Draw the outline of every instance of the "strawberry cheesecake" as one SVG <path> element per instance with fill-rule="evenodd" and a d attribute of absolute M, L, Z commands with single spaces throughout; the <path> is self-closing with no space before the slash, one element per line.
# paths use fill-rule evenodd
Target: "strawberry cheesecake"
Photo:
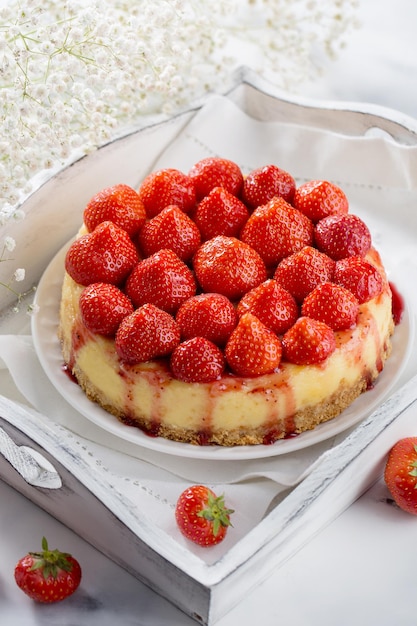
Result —
<path fill-rule="evenodd" d="M 138 427 L 148 434 L 191 444 L 229 446 L 266 444 L 310 430 L 336 417 L 376 381 L 390 353 L 393 329 L 392 294 L 380 256 L 372 244 L 371 235 L 364 221 L 350 212 L 347 197 L 340 187 L 326 180 L 313 180 L 297 186 L 292 175 L 271 163 L 244 176 L 236 163 L 219 157 L 208 157 L 195 164 L 186 174 L 174 168 L 151 172 L 136 191 L 123 183 L 100 191 L 85 207 L 82 228 L 67 252 L 60 310 L 59 334 L 66 368 L 89 398 L 129 427 Z"/>

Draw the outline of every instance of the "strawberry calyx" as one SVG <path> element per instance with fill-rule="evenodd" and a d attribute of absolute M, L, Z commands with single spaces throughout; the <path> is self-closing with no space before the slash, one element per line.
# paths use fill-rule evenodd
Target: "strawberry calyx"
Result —
<path fill-rule="evenodd" d="M 67 572 L 71 572 L 73 568 L 73 564 L 70 559 L 71 555 L 60 551 L 58 549 L 50 550 L 46 538 L 42 537 L 42 551 L 38 552 L 29 552 L 29 554 L 33 559 L 33 563 L 29 571 L 41 570 L 42 574 L 45 579 L 51 577 L 55 579 L 58 578 L 59 570 L 63 570 Z"/>
<path fill-rule="evenodd" d="M 415 460 L 411 462 L 411 465 L 412 469 L 408 472 L 409 476 L 417 478 L 417 444 L 416 444 L 412 447 L 414 447 L 414 451 L 416 454 L 416 458 Z M 417 479 L 416 482 L 414 486 L 414 489 L 417 489 Z"/>
<path fill-rule="evenodd" d="M 224 494 L 217 496 L 209 491 L 207 495 L 207 501 L 203 509 L 197 512 L 197 516 L 213 523 L 212 533 L 215 537 L 219 534 L 221 527 L 233 526 L 230 519 L 230 515 L 235 512 L 233 509 L 227 508 L 225 503 Z"/>

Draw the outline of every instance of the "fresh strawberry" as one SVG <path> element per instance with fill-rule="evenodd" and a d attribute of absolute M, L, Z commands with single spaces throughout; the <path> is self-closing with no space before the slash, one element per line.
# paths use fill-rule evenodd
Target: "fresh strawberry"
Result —
<path fill-rule="evenodd" d="M 87 228 L 91 233 L 101 222 L 110 221 L 116 224 L 122 228 L 132 237 L 137 233 L 146 220 L 146 215 L 145 208 L 136 190 L 124 184 L 119 184 L 106 188 L 97 193 L 89 202 L 84 211 L 84 222 Z"/>
<path fill-rule="evenodd" d="M 90 331 L 107 336 L 114 336 L 123 318 L 133 312 L 134 308 L 129 298 L 116 286 L 108 283 L 92 283 L 85 288 L 81 294 L 79 302 L 81 316 L 84 324 Z"/>
<path fill-rule="evenodd" d="M 187 174 L 193 180 L 196 190 L 197 200 L 200 200 L 207 195 L 214 187 L 221 186 L 235 196 L 239 195 L 243 184 L 243 176 L 239 166 L 234 162 L 224 158 L 216 157 L 208 157 L 196 162 Z"/>
<path fill-rule="evenodd" d="M 274 276 L 275 280 L 293 295 L 297 302 L 301 303 L 306 296 L 319 284 L 323 282 L 331 282 L 333 278 L 335 265 L 335 261 L 323 253 L 310 246 L 306 247 L 282 260 L 277 267 Z"/>
<path fill-rule="evenodd" d="M 246 205 L 252 209 L 265 204 L 275 196 L 279 196 L 291 204 L 295 193 L 296 185 L 294 178 L 289 173 L 273 164 L 271 164 L 256 169 L 250 172 L 245 179 L 244 182 L 241 196 Z"/>
<path fill-rule="evenodd" d="M 307 217 L 287 203 L 284 199 L 277 197 L 266 204 L 255 209 L 241 232 L 241 240 L 257 251 L 265 263 L 267 267 L 275 266 L 281 259 L 301 249 L 307 245 L 312 245 L 314 228 L 313 224 Z"/>
<path fill-rule="evenodd" d="M 207 196 L 204 197 L 198 205 L 193 218 L 200 231 L 203 240 L 208 240 L 218 235 L 233 236 L 237 236 L 249 217 L 249 212 L 245 204 L 235 196 L 222 187 L 214 187 Z"/>
<path fill-rule="evenodd" d="M 237 314 L 235 308 L 229 299 L 224 295 L 217 293 L 202 293 L 189 299 L 181 305 L 176 315 L 176 320 L 179 325 L 181 331 L 181 335 L 184 340 L 199 336 L 204 337 L 217 345 L 222 346 L 226 343 L 230 335 L 237 323 Z"/>
<path fill-rule="evenodd" d="M 240 319 L 237 326 L 231 335 L 226 345 L 225 352 L 226 359 L 229 366 L 232 371 L 239 376 L 252 377 L 271 373 L 278 368 L 281 360 L 282 351 L 281 342 L 275 333 L 269 329 L 256 317 L 251 313 L 244 313 Z"/>
<path fill-rule="evenodd" d="M 337 214 L 325 217 L 316 224 L 315 229 L 315 242 L 317 247 L 322 251 L 335 260 L 337 260 L 351 256 L 365 256 L 371 247 L 371 234 L 366 224 L 357 216 L 353 214 Z"/>
<path fill-rule="evenodd" d="M 383 279 L 377 268 L 365 259 L 358 256 L 342 259 L 336 262 L 334 276 L 334 281 L 352 292 L 361 304 L 370 300 L 379 295 L 383 289 Z"/>
<path fill-rule="evenodd" d="M 138 261 L 138 253 L 128 234 L 123 229 L 111 222 L 107 221 L 98 225 L 95 230 L 76 239 L 69 248 L 65 260 L 65 268 L 69 275 L 78 283 L 85 286 L 91 283 L 100 282 L 106 282 L 118 285 L 124 281 Z"/>
<path fill-rule="evenodd" d="M 385 467 L 384 476 L 385 482 L 396 504 L 403 510 L 410 514 L 417 515 L 417 437 L 411 436 L 397 441 L 389 452 Z"/>
<path fill-rule="evenodd" d="M 234 511 L 226 507 L 224 495 L 218 496 L 209 488 L 203 485 L 192 485 L 181 493 L 176 503 L 175 514 L 176 521 L 179 529 L 184 536 L 191 541 L 201 546 L 206 547 L 212 546 L 221 542 L 225 537 L 228 527 L 231 526 L 230 516 Z"/>
<path fill-rule="evenodd" d="M 266 279 L 266 268 L 261 258 L 255 250 L 245 243 L 233 237 L 228 237 L 219 235 L 201 245 L 194 256 L 193 261 L 194 270 L 198 281 L 203 290 L 207 292 L 218 292 L 233 300 L 239 299 L 245 293 Z"/>
<path fill-rule="evenodd" d="M 116 333 L 115 344 L 117 353 L 121 360 L 132 365 L 160 357 L 170 355 L 180 342 L 180 332 L 179 327 L 174 318 L 168 313 L 151 304 L 144 304 L 122 320 Z"/>
<path fill-rule="evenodd" d="M 175 313 L 181 304 L 196 293 L 196 285 L 193 274 L 189 268 L 172 250 L 162 249 L 138 263 L 132 271 L 127 280 L 125 290 L 136 308 L 146 303 L 151 303 L 169 313 Z"/>
<path fill-rule="evenodd" d="M 201 240 L 199 229 L 191 218 L 175 205 L 170 205 L 162 210 L 160 213 L 145 223 L 139 232 L 138 241 L 140 249 L 145 257 L 151 255 L 164 248 L 170 249 L 176 253 L 181 260 L 186 261 L 190 260 L 200 244 Z"/>
<path fill-rule="evenodd" d="M 307 295 L 302 305 L 301 311 L 302 315 L 324 322 L 334 330 L 343 330 L 353 328 L 356 324 L 359 311 L 359 302 L 352 292 L 337 284 L 326 282 L 319 285 Z"/>
<path fill-rule="evenodd" d="M 346 196 L 342 189 L 336 185 L 330 182 L 321 180 L 312 180 L 303 184 L 296 189 L 293 200 L 293 205 L 314 222 L 317 222 L 327 216 L 333 214 L 344 214 L 348 212 L 349 204 Z"/>
<path fill-rule="evenodd" d="M 336 342 L 334 332 L 328 325 L 324 323 L 302 315 L 289 330 L 284 335 L 282 340 L 283 354 L 283 358 L 292 363 L 299 365 L 313 365 L 322 362 L 332 354 L 336 348 Z"/>
<path fill-rule="evenodd" d="M 71 554 L 49 549 L 47 539 L 42 538 L 42 552 L 30 552 L 18 561 L 15 567 L 14 575 L 17 585 L 30 597 L 38 603 L 52 603 L 61 601 L 73 594 L 79 587 L 82 575 L 80 564 Z"/>
<path fill-rule="evenodd" d="M 139 196 L 145 207 L 148 218 L 152 218 L 159 213 L 166 207 L 173 204 L 177 206 L 186 213 L 191 212 L 194 208 L 196 201 L 196 196 L 194 183 L 191 178 L 179 170 L 172 168 L 168 168 L 155 171 L 145 177 L 138 191 Z"/>
<path fill-rule="evenodd" d="M 219 379 L 223 374 L 225 367 L 225 362 L 222 350 L 217 345 L 202 336 L 197 336 L 187 340 L 176 347 L 171 356 L 170 363 L 171 370 L 175 378 L 188 383 L 207 383 Z"/>
<path fill-rule="evenodd" d="M 299 314 L 298 306 L 293 296 L 273 279 L 269 279 L 253 289 L 243 296 L 237 306 L 237 312 L 240 318 L 245 313 L 249 312 L 256 316 L 261 322 L 271 330 L 277 334 L 282 334 L 294 324 Z"/>

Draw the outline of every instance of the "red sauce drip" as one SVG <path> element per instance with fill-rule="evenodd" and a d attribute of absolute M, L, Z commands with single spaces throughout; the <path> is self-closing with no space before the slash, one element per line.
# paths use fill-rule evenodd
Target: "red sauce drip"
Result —
<path fill-rule="evenodd" d="M 277 429 L 270 429 L 264 436 L 262 441 L 263 445 L 269 445 L 273 444 L 278 440 L 282 438 L 282 431 L 281 431 Z"/>
<path fill-rule="evenodd" d="M 75 376 L 73 375 L 72 370 L 68 365 L 64 363 L 61 368 L 62 370 L 67 376 L 70 380 L 76 384 L 78 384 L 78 382 Z"/>
<path fill-rule="evenodd" d="M 210 433 L 207 431 L 200 431 L 198 434 L 198 445 L 203 446 L 211 445 L 209 440 L 210 436 Z"/>
<path fill-rule="evenodd" d="M 404 310 L 404 300 L 402 296 L 397 289 L 394 284 L 390 282 L 389 285 L 391 290 L 392 296 L 392 313 L 395 326 L 398 325 L 401 321 Z"/>

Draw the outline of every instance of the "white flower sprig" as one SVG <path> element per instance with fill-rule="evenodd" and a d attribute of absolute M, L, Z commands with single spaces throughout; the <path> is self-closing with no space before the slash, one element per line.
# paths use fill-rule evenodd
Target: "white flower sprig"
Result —
<path fill-rule="evenodd" d="M 320 55 L 333 55 L 345 42 L 347 35 L 355 24 L 354 8 L 357 0 L 172 0 L 94 0 L 87 5 L 81 0 L 10 0 L 0 11 L 0 225 L 16 216 L 16 207 L 30 191 L 34 174 L 64 165 L 74 158 L 95 149 L 140 122 L 144 114 L 155 113 L 172 114 L 212 91 L 225 91 L 230 84 L 232 70 L 245 63 L 283 88 L 295 91 L 303 81 L 317 73 Z"/>

